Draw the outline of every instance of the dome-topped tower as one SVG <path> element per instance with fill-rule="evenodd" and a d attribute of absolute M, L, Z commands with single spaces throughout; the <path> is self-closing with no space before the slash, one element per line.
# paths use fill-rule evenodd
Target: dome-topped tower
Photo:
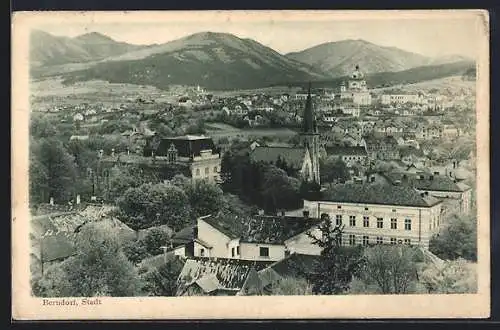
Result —
<path fill-rule="evenodd" d="M 356 69 L 352 72 L 351 77 L 353 79 L 363 79 L 364 77 L 363 73 L 360 70 L 359 65 L 356 65 L 355 68 Z"/>

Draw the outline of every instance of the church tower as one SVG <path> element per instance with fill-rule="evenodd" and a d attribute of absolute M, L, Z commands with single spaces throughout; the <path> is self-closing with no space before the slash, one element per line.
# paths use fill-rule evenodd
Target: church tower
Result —
<path fill-rule="evenodd" d="M 311 170 L 308 178 L 306 179 L 309 181 L 313 181 L 320 185 L 319 158 L 319 138 L 320 134 L 318 133 L 311 94 L 311 87 L 309 83 L 308 94 L 304 111 L 302 125 L 302 129 L 300 133 L 301 140 L 304 146 L 308 151 L 311 158 Z"/>

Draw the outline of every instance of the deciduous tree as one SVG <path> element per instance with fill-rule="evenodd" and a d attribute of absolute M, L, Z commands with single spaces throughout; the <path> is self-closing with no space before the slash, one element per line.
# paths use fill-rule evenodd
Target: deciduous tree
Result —
<path fill-rule="evenodd" d="M 112 296 L 116 297 L 135 296 L 141 294 L 142 283 L 132 264 L 127 259 L 120 247 L 118 240 L 111 234 L 103 230 L 95 223 L 90 223 L 81 228 L 76 241 L 76 255 L 69 258 L 60 264 L 51 267 L 38 283 L 37 289 L 40 296 L 57 297 L 73 297 Z"/>
<path fill-rule="evenodd" d="M 368 285 L 373 284 L 377 285 L 381 293 L 386 294 L 403 294 L 408 292 L 414 282 L 417 278 L 417 268 L 415 260 L 416 249 L 401 245 L 396 246 L 390 245 L 376 245 L 365 250 L 365 258 L 366 262 L 364 266 L 362 278 Z"/>
<path fill-rule="evenodd" d="M 158 184 L 144 184 L 136 188 L 129 188 L 120 199 L 119 198 L 117 203 L 121 214 L 122 220 L 134 230 L 148 228 L 153 226 L 166 224 L 174 230 L 178 230 L 182 228 L 191 221 L 191 210 L 187 195 L 180 188 L 167 184 L 160 183 Z"/>
<path fill-rule="evenodd" d="M 448 220 L 449 224 L 436 236 L 431 239 L 429 249 L 434 254 L 443 259 L 448 259 L 452 260 L 462 258 L 472 261 L 477 261 L 477 229 L 476 214 L 469 215 L 471 216 L 459 215 L 452 215 Z"/>

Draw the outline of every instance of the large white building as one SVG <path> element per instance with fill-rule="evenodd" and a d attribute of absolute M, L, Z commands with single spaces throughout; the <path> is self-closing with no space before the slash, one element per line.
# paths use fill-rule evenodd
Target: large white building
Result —
<path fill-rule="evenodd" d="M 412 188 L 404 186 L 359 184 L 340 184 L 330 187 L 321 200 L 314 201 L 304 200 L 304 210 L 308 212 L 311 218 L 317 218 L 324 214 L 328 214 L 333 224 L 344 226 L 342 241 L 343 245 L 370 244 L 400 244 L 419 245 L 427 248 L 431 237 L 439 231 L 442 214 L 442 201 L 428 194 L 420 193 Z"/>
<path fill-rule="evenodd" d="M 225 215 L 218 214 L 198 218 L 193 241 L 189 249 L 194 257 L 228 258 L 245 260 L 266 261 L 279 261 L 291 253 L 311 254 L 316 255 L 320 253 L 320 248 L 312 243 L 311 238 L 307 235 L 307 231 L 316 226 L 320 220 L 301 217 L 277 216 L 256 216 L 246 219 L 239 219 Z"/>
<path fill-rule="evenodd" d="M 360 70 L 358 65 L 357 65 L 347 81 L 347 87 L 345 82 L 342 83 L 340 90 L 340 96 L 342 100 L 350 99 L 355 105 L 363 105 L 361 106 L 371 105 L 372 101 L 372 98 L 367 86 L 366 81 L 363 74 Z"/>

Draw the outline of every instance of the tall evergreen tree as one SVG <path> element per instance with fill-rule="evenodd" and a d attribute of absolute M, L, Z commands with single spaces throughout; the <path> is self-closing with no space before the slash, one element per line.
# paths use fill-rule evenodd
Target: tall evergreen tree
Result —
<path fill-rule="evenodd" d="M 314 294 L 332 294 L 336 295 L 346 293 L 349 288 L 349 285 L 354 276 L 358 274 L 364 264 L 363 251 L 361 246 L 342 246 L 342 234 L 343 228 L 339 226 L 334 226 L 329 216 L 322 216 L 322 221 L 319 226 L 317 233 L 310 233 L 309 235 L 315 244 L 319 246 L 322 250 L 319 260 L 315 264 L 314 269 L 307 275 L 307 279 L 312 283 L 312 290 Z"/>

